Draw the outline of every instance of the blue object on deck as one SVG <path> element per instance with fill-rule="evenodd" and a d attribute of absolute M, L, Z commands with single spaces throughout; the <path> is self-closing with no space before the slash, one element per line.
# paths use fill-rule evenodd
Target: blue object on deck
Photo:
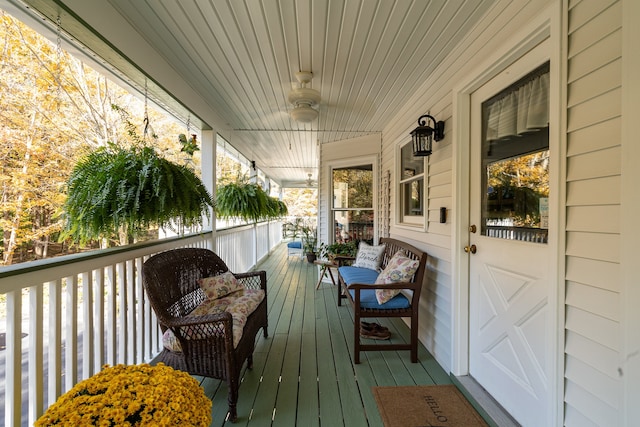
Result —
<path fill-rule="evenodd" d="M 359 267 L 347 266 L 339 267 L 339 271 L 346 285 L 349 285 L 355 283 L 374 284 L 379 274 L 377 271 L 371 269 Z"/>
<path fill-rule="evenodd" d="M 300 241 L 292 241 L 287 243 L 287 247 L 288 253 L 287 251 L 287 256 L 298 254 L 302 257 L 303 253 L 302 248 L 302 242 Z"/>
<path fill-rule="evenodd" d="M 388 301 L 383 304 L 379 304 L 376 297 L 376 293 L 374 289 L 365 289 L 360 291 L 360 305 L 362 308 L 375 309 L 405 309 L 410 307 L 410 301 L 402 294 L 398 294 Z M 348 290 L 353 298 L 355 298 L 355 290 Z"/>
<path fill-rule="evenodd" d="M 360 293 L 360 305 L 362 308 L 375 309 L 405 309 L 410 307 L 410 302 L 404 295 L 400 294 L 397 295 L 382 305 L 378 304 L 376 297 L 375 289 L 363 289 Z M 357 283 L 366 284 L 374 284 L 379 274 L 377 271 L 365 268 L 349 266 L 343 266 L 338 269 L 346 285 Z M 355 297 L 355 290 L 349 290 L 353 299 Z"/>

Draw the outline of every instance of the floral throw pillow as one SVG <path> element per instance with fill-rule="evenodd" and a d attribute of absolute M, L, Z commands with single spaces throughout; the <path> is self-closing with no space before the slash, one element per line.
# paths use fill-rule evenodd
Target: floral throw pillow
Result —
<path fill-rule="evenodd" d="M 187 316 L 197 316 L 209 314 L 216 314 L 226 311 L 232 314 L 232 324 L 234 349 L 238 345 L 243 333 L 243 329 L 249 316 L 253 313 L 265 296 L 264 290 L 246 289 L 215 300 L 205 300 Z M 165 348 L 175 352 L 182 352 L 182 346 L 171 329 L 167 329 L 163 335 L 163 344 Z M 195 326 L 185 326 L 183 333 L 188 337 L 192 339 L 203 339 L 209 336 L 203 329 Z M 213 327 L 211 333 L 222 332 L 217 327 Z"/>
<path fill-rule="evenodd" d="M 419 265 L 419 260 L 414 260 L 407 257 L 404 251 L 402 250 L 396 252 L 383 271 L 381 272 L 376 280 L 375 284 L 386 284 L 404 282 L 409 282 L 412 278 L 417 270 Z M 376 297 L 378 304 L 382 305 L 400 293 L 400 289 L 376 289 Z"/>
<path fill-rule="evenodd" d="M 372 246 L 362 241 L 359 244 L 358 253 L 357 251 L 356 259 L 352 266 L 357 267 L 366 268 L 374 270 L 379 271 L 380 266 L 385 248 L 385 245 Z"/>
<path fill-rule="evenodd" d="M 234 275 L 230 272 L 226 272 L 217 276 L 200 279 L 198 281 L 199 286 L 203 289 L 207 298 L 212 300 L 223 297 L 233 292 L 244 289 L 242 285 L 237 281 Z"/>

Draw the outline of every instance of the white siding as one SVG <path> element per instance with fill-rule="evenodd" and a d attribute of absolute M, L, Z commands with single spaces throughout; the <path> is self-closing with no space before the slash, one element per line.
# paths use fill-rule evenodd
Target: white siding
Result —
<path fill-rule="evenodd" d="M 622 288 L 624 272 L 621 268 L 621 237 L 624 214 L 622 201 L 623 129 L 622 111 L 624 92 L 622 88 L 623 62 L 622 0 L 557 0 L 563 6 L 566 55 L 558 68 L 566 70 L 566 105 L 560 106 L 566 124 L 565 157 L 560 161 L 565 176 L 562 205 L 564 209 L 560 257 L 565 263 L 559 270 L 564 273 L 564 281 L 559 279 L 558 287 L 563 287 L 565 328 L 563 372 L 552 383 L 558 382 L 564 393 L 561 417 L 565 426 L 606 426 L 621 425 L 622 411 L 631 414 L 632 410 L 624 409 L 619 367 L 623 359 L 624 323 Z M 547 5 L 556 1 L 513 2 L 497 0 L 495 5 L 465 41 L 453 49 L 441 68 L 426 78 L 423 88 L 410 98 L 391 124 L 383 130 L 380 152 L 380 176 L 390 171 L 391 207 L 397 206 L 396 150 L 409 141 L 409 132 L 416 127 L 418 116 L 428 112 L 438 120 L 445 120 L 445 139 L 434 144 L 434 151 L 427 161 L 427 221 L 426 232 L 397 224 L 397 211 L 391 209 L 390 236 L 405 240 L 429 252 L 427 279 L 422 293 L 419 338 L 446 370 L 452 370 L 453 286 L 453 259 L 455 180 L 453 173 L 455 136 L 453 91 L 481 70 L 489 70 L 488 58 L 508 40 L 517 40 L 522 34 L 522 29 Z M 323 147 L 323 163 L 329 160 L 328 148 L 334 156 L 354 156 L 353 147 L 343 145 L 331 147 L 326 143 Z M 447 223 L 439 224 L 439 210 L 447 207 Z"/>
<path fill-rule="evenodd" d="M 570 1 L 568 6 L 567 133 L 566 270 L 565 383 L 565 426 L 601 426 L 616 425 L 620 408 L 619 379 L 617 370 L 620 348 L 620 210 L 621 138 L 621 39 L 621 6 L 620 2 L 597 0 Z"/>
<path fill-rule="evenodd" d="M 452 309 L 454 305 L 452 279 L 452 250 L 454 209 L 453 148 L 456 136 L 453 127 L 453 90 L 470 76 L 487 67 L 487 60 L 495 50 L 519 33 L 549 2 L 540 0 L 529 2 L 498 1 L 463 43 L 453 49 L 441 68 L 427 78 L 422 91 L 407 101 L 407 105 L 397 116 L 392 125 L 383 130 L 382 164 L 381 170 L 391 170 L 391 206 L 397 205 L 397 177 L 395 173 L 395 153 L 398 146 L 408 142 L 411 130 L 417 126 L 417 120 L 420 115 L 428 112 L 438 120 L 445 121 L 445 139 L 434 143 L 433 154 L 428 158 L 427 201 L 427 228 L 425 232 L 397 225 L 396 220 L 397 212 L 391 211 L 391 236 L 406 240 L 427 251 L 429 255 L 427 281 L 422 294 L 419 337 L 436 359 L 445 369 L 452 370 Z M 442 206 L 447 209 L 447 220 L 445 224 L 439 223 L 439 210 Z"/>

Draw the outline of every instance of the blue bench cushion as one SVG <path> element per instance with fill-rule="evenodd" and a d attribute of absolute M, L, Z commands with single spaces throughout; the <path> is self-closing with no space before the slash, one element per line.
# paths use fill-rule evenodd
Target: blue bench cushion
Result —
<path fill-rule="evenodd" d="M 381 305 L 377 302 L 376 294 L 374 289 L 360 290 L 360 307 L 366 309 L 405 309 L 410 307 L 409 300 L 402 294 L 397 295 L 390 300 Z M 349 290 L 352 298 L 355 298 L 355 290 Z"/>
<path fill-rule="evenodd" d="M 288 248 L 297 249 L 302 249 L 302 242 L 300 241 L 291 241 L 293 242 L 288 242 L 287 245 Z"/>
<path fill-rule="evenodd" d="M 348 285 L 356 283 L 374 284 L 379 274 L 377 271 L 370 269 L 358 267 L 348 266 L 339 267 L 339 272 L 343 279 L 346 284 Z"/>
<path fill-rule="evenodd" d="M 360 291 L 360 304 L 362 308 L 375 309 L 404 309 L 410 307 L 410 302 L 404 295 L 400 294 L 397 295 L 382 305 L 377 302 L 375 289 L 365 289 Z M 344 266 L 339 268 L 339 272 L 342 278 L 347 285 L 355 283 L 374 284 L 377 278 L 379 273 L 374 270 L 350 266 Z M 355 299 L 355 290 L 350 290 L 351 297 Z"/>

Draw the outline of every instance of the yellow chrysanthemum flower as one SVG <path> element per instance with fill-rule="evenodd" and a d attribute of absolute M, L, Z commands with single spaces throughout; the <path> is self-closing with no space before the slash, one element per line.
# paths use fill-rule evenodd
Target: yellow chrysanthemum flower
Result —
<path fill-rule="evenodd" d="M 155 425 L 208 426 L 211 422 L 211 400 L 207 398 L 196 380 L 186 373 L 161 364 L 154 366 L 143 364 L 139 365 L 118 365 L 111 367 L 106 365 L 103 370 L 92 377 L 79 383 L 57 400 L 35 423 L 35 427 L 61 425 L 90 426 L 130 426 Z"/>

